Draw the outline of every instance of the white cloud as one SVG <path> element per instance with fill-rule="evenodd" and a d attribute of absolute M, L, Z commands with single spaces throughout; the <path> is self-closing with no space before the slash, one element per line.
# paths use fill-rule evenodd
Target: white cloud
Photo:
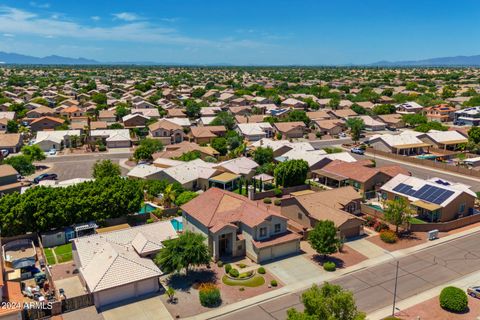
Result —
<path fill-rule="evenodd" d="M 126 12 L 120 12 L 122 13 L 118 13 L 112 14 L 116 19 L 125 21 L 130 22 L 135 21 L 140 19 L 140 17 L 134 13 Z"/>
<path fill-rule="evenodd" d="M 94 21 L 98 21 L 101 20 L 101 17 L 99 16 L 93 16 L 90 18 Z"/>
<path fill-rule="evenodd" d="M 179 19 L 180 18 L 173 17 L 171 18 L 161 18 L 160 21 L 171 23 L 177 22 Z"/>
<path fill-rule="evenodd" d="M 37 8 L 47 9 L 51 6 L 50 5 L 49 3 L 38 3 L 34 1 L 29 2 L 30 6 Z"/>
<path fill-rule="evenodd" d="M 4 32 L 3 37 L 12 38 L 14 37 L 14 35 L 10 33 L 5 33 Z"/>
<path fill-rule="evenodd" d="M 253 40 L 233 38 L 225 38 L 218 40 L 191 37 L 180 34 L 176 29 L 163 27 L 146 21 L 138 21 L 118 23 L 107 27 L 99 27 L 95 25 L 82 24 L 65 18 L 60 14 L 57 18 L 52 20 L 50 16 L 46 16 L 11 7 L 0 6 L 0 32 L 7 34 L 36 36 L 50 38 L 55 38 L 78 39 L 85 40 L 90 42 L 98 40 L 103 41 L 112 41 L 142 43 L 146 43 L 158 45 L 167 44 L 193 46 L 207 46 L 213 48 L 229 49 L 238 47 L 241 48 L 255 48 L 267 46 L 269 45 L 262 41 L 258 42 Z"/>

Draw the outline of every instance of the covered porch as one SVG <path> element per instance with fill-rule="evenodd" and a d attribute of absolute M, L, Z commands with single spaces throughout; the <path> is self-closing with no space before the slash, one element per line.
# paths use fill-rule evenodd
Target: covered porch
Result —
<path fill-rule="evenodd" d="M 312 173 L 312 178 L 319 183 L 332 188 L 338 188 L 349 185 L 349 178 L 320 169 L 317 170 L 313 170 Z"/>
<path fill-rule="evenodd" d="M 421 200 L 417 200 L 411 203 L 411 204 L 416 211 L 416 212 L 418 216 L 426 221 L 433 222 L 437 222 L 440 220 L 441 216 L 441 211 L 442 207 L 439 205 L 431 203 Z"/>
<path fill-rule="evenodd" d="M 228 190 L 230 191 L 234 190 L 238 187 L 238 183 L 241 176 L 232 173 L 226 172 L 220 174 L 209 179 L 209 188 L 212 187 L 216 187 L 224 190 Z"/>
<path fill-rule="evenodd" d="M 431 146 L 430 144 L 426 143 L 414 143 L 416 144 L 411 144 L 397 145 L 392 148 L 392 152 L 399 155 L 403 155 L 407 156 L 414 155 L 418 155 L 422 154 L 426 152 L 428 153 Z"/>

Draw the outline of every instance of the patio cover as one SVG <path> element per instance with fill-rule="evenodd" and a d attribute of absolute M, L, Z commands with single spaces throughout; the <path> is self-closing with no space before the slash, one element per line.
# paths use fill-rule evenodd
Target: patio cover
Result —
<path fill-rule="evenodd" d="M 411 203 L 411 204 L 418 207 L 431 211 L 433 211 L 443 208 L 439 205 L 435 204 L 426 202 L 422 200 L 417 200 Z"/>

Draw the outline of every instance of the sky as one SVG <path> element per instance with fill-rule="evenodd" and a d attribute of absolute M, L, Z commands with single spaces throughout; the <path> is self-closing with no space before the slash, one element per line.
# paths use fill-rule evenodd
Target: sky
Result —
<path fill-rule="evenodd" d="M 135 0 L 45 0 L 0 0 L 0 51 L 39 56 L 55 55 L 90 58 L 102 62 L 129 62 L 150 61 L 164 63 L 253 65 L 326 65 L 367 64 L 382 60 L 397 61 L 461 55 L 480 55 L 480 1 L 474 0 L 293 0 Z"/>

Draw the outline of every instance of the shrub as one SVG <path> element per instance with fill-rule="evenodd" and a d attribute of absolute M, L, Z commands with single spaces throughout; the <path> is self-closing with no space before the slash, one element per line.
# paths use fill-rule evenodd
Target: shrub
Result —
<path fill-rule="evenodd" d="M 278 285 L 277 281 L 275 280 L 271 280 L 270 285 L 273 287 L 277 287 Z"/>
<path fill-rule="evenodd" d="M 271 204 L 272 202 L 273 201 L 269 198 L 264 198 L 263 201 L 265 204 Z"/>
<path fill-rule="evenodd" d="M 276 188 L 273 190 L 274 192 L 275 197 L 281 197 L 283 194 L 282 190 L 280 188 Z"/>
<path fill-rule="evenodd" d="M 205 307 L 213 307 L 217 306 L 221 304 L 221 300 L 220 291 L 213 283 L 205 283 L 200 286 L 199 291 L 199 296 L 201 305 Z"/>
<path fill-rule="evenodd" d="M 334 262 L 328 261 L 323 264 L 323 266 L 324 270 L 330 272 L 332 272 L 336 270 L 336 264 Z"/>
<path fill-rule="evenodd" d="M 229 264 L 226 264 L 224 267 L 226 273 L 229 273 L 232 268 L 233 267 Z"/>
<path fill-rule="evenodd" d="M 317 131 L 315 134 L 316 138 L 321 138 L 322 136 L 321 132 Z"/>
<path fill-rule="evenodd" d="M 220 259 L 217 263 L 217 265 L 219 268 L 223 267 L 223 263 Z"/>
<path fill-rule="evenodd" d="M 281 204 L 281 200 L 279 199 L 275 199 L 274 202 L 275 207 L 276 206 L 280 206 Z"/>
<path fill-rule="evenodd" d="M 402 319 L 393 316 L 389 316 L 385 318 L 382 319 L 385 320 L 400 320 Z"/>
<path fill-rule="evenodd" d="M 239 290 L 239 291 L 243 291 L 241 292 L 245 291 L 245 288 L 244 287 L 240 287 Z"/>
<path fill-rule="evenodd" d="M 232 268 L 231 270 L 230 268 L 229 275 L 235 278 L 239 277 L 239 271 L 236 269 Z"/>
<path fill-rule="evenodd" d="M 106 149 L 107 149 L 105 145 L 101 144 L 103 145 L 99 145 L 98 148 L 98 150 L 101 152 L 106 151 Z"/>
<path fill-rule="evenodd" d="M 398 239 L 397 235 L 393 231 L 389 230 L 383 230 L 382 232 L 381 230 L 380 236 L 381 240 L 386 243 L 395 243 Z"/>
<path fill-rule="evenodd" d="M 149 224 L 154 222 L 153 219 L 150 218 L 146 220 L 146 224 Z"/>
<path fill-rule="evenodd" d="M 253 271 L 248 271 L 250 272 L 245 272 L 240 274 L 239 277 L 239 279 L 242 279 L 247 278 L 253 275 Z"/>
<path fill-rule="evenodd" d="M 442 290 L 439 298 L 440 302 L 440 306 L 444 309 L 453 312 L 461 312 L 465 311 L 468 307 L 468 298 L 465 292 L 461 289 L 453 286 L 449 286 Z"/>
<path fill-rule="evenodd" d="M 365 225 L 369 227 L 373 227 L 377 221 L 377 219 L 375 217 L 371 216 L 366 216 L 365 219 Z"/>
<path fill-rule="evenodd" d="M 259 267 L 257 271 L 258 271 L 259 274 L 265 274 L 266 272 L 265 268 L 263 267 Z"/>
<path fill-rule="evenodd" d="M 264 183 L 263 188 L 265 191 L 266 191 L 274 189 L 274 185 L 271 183 Z"/>
<path fill-rule="evenodd" d="M 380 232 L 384 230 L 389 230 L 389 226 L 384 222 L 380 221 L 377 221 L 374 225 L 373 227 L 376 232 Z"/>
<path fill-rule="evenodd" d="M 243 263 L 238 263 L 237 266 L 241 268 L 243 268 L 247 267 L 247 265 Z"/>

